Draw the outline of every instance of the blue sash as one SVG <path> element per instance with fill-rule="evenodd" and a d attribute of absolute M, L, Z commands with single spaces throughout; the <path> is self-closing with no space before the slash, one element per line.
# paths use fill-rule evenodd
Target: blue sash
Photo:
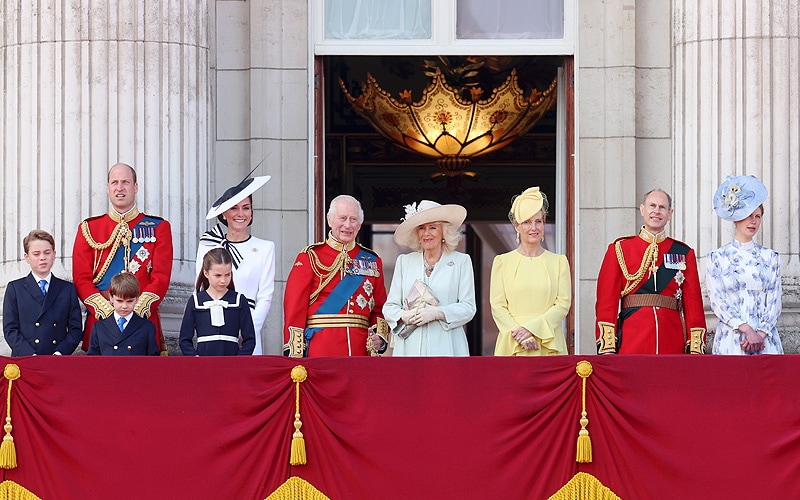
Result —
<path fill-rule="evenodd" d="M 338 314 L 350 298 L 361 285 L 366 277 L 365 275 L 347 274 L 336 286 L 316 311 L 315 314 Z M 353 260 L 377 261 L 376 255 L 366 251 L 362 248 Z M 322 329 L 321 327 L 305 328 L 304 335 L 308 344 L 316 332 Z"/>
<path fill-rule="evenodd" d="M 102 279 L 96 285 L 99 290 L 103 291 L 107 290 L 110 285 L 110 281 L 113 276 L 119 274 L 125 268 L 124 259 L 125 250 L 118 248 L 109 266 Z M 133 227 L 153 229 L 163 220 L 159 218 L 154 218 L 146 215 Z M 139 241 L 135 243 L 131 242 L 130 246 L 131 252 L 131 256 L 135 256 L 137 251 L 141 248 L 144 242 Z"/>

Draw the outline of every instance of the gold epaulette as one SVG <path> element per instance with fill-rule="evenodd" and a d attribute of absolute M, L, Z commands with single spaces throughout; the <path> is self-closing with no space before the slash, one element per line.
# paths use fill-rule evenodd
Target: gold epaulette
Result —
<path fill-rule="evenodd" d="M 619 237 L 611 243 L 615 245 L 618 241 L 619 242 L 637 237 L 637 235 L 627 235 L 629 236 L 625 236 Z"/>
<path fill-rule="evenodd" d="M 325 244 L 324 240 L 323 242 L 319 242 L 313 243 L 303 248 L 300 252 L 301 253 L 309 253 L 309 251 L 315 247 Z"/>

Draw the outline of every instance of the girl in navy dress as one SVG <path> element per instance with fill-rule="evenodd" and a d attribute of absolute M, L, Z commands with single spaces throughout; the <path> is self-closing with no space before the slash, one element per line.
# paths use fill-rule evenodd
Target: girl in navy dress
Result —
<path fill-rule="evenodd" d="M 252 355 L 255 345 L 255 333 L 249 306 L 245 296 L 235 291 L 232 275 L 232 261 L 230 253 L 223 248 L 214 248 L 203 256 L 203 264 L 196 283 L 196 292 L 190 297 L 186 307 L 181 326 L 179 343 L 183 356 Z M 197 338 L 196 348 L 193 341 L 195 334 Z"/>

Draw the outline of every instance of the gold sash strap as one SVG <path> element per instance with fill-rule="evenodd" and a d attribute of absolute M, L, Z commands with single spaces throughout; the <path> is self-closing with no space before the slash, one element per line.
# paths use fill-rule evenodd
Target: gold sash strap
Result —
<path fill-rule="evenodd" d="M 679 311 L 678 301 L 676 298 L 657 294 L 630 294 L 622 298 L 622 308 L 647 307 L 661 307 Z"/>
<path fill-rule="evenodd" d="M 308 317 L 306 325 L 307 328 L 327 328 L 331 327 L 342 328 L 346 327 L 368 329 L 369 327 L 369 318 L 363 315 L 351 314 L 316 314 Z"/>

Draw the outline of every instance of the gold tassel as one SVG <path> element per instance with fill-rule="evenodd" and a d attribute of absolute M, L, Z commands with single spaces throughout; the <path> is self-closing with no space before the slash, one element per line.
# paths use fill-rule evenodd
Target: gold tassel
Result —
<path fill-rule="evenodd" d="M 295 430 L 292 437 L 290 460 L 290 465 L 303 465 L 307 462 L 304 437 L 300 429 L 302 425 L 300 418 L 300 383 L 307 379 L 307 370 L 301 365 L 297 365 L 292 369 L 291 374 L 292 381 L 296 383 L 296 410 L 294 424 Z"/>
<path fill-rule="evenodd" d="M 11 434 L 12 429 L 11 418 L 11 394 L 13 381 L 20 378 L 20 370 L 18 365 L 10 363 L 5 366 L 4 375 L 8 380 L 7 401 L 7 415 L 5 421 L 4 429 L 6 433 L 0 445 L 0 468 L 7 469 L 12 469 L 17 467 L 17 460 L 14 440 Z"/>
<path fill-rule="evenodd" d="M 577 363 L 576 372 L 582 379 L 582 409 L 580 421 L 581 427 L 577 441 L 576 461 L 579 463 L 588 463 L 592 462 L 592 448 L 591 441 L 588 430 L 586 428 L 589 422 L 587 417 L 586 406 L 586 379 L 591 375 L 593 368 L 590 362 L 583 360 Z"/>

